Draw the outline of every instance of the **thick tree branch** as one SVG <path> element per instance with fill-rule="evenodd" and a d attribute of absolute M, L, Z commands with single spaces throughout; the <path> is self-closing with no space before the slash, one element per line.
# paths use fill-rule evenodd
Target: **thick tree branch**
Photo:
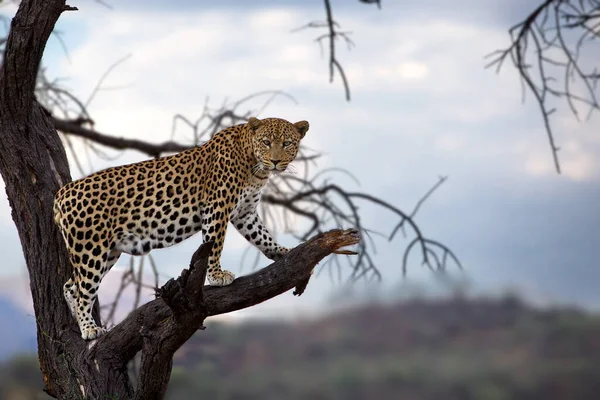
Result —
<path fill-rule="evenodd" d="M 203 329 L 203 322 L 207 315 L 207 310 L 203 298 L 203 288 L 208 265 L 208 258 L 213 241 L 200 246 L 193 256 L 188 270 L 184 270 L 178 279 L 171 279 L 161 288 L 157 290 L 157 296 L 171 309 L 171 316 L 165 320 L 158 320 L 151 327 L 142 326 L 137 330 L 143 341 L 141 362 L 135 398 L 140 400 L 153 399 L 162 399 L 166 391 L 171 374 L 173 354 L 199 329 Z"/>
<path fill-rule="evenodd" d="M 256 305 L 291 289 L 305 281 L 315 267 L 322 259 L 344 247 L 359 243 L 359 233 L 355 230 L 332 230 L 320 234 L 293 249 L 283 258 L 252 274 L 237 278 L 231 285 L 224 287 L 205 286 L 203 290 L 206 315 L 211 316 L 227 313 Z M 99 339 L 96 345 L 90 350 L 90 354 L 105 353 L 119 348 L 125 362 L 130 359 L 142 348 L 143 339 L 139 332 L 145 331 L 173 316 L 173 302 L 170 307 L 162 297 L 141 306 L 120 323 Z M 194 311 L 185 311 L 185 305 L 179 311 L 180 316 Z M 196 267 L 194 271 L 200 271 L 204 268 Z"/>

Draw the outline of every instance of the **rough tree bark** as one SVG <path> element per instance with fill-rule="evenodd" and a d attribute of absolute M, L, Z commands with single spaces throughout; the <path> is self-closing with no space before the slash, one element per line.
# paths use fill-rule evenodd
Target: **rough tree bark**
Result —
<path fill-rule="evenodd" d="M 179 279 L 169 281 L 158 292 L 158 298 L 140 307 L 100 339 L 92 343 L 84 342 L 63 298 L 62 286 L 68 277 L 70 266 L 65 248 L 53 222 L 52 205 L 54 195 L 60 186 L 70 180 L 67 158 L 52 121 L 35 99 L 34 90 L 37 72 L 46 42 L 57 20 L 63 11 L 75 10 L 62 0 L 23 0 L 12 22 L 0 75 L 0 171 L 4 180 L 13 218 L 19 234 L 30 278 L 30 286 L 37 323 L 38 350 L 45 389 L 51 396 L 67 399 L 97 399 L 116 398 L 155 399 L 164 396 L 170 374 L 173 354 L 197 329 L 202 328 L 205 317 L 229 312 L 254 305 L 287 291 L 297 286 L 300 294 L 312 269 L 320 260 L 341 248 L 358 242 L 357 232 L 336 230 L 321 234 L 297 247 L 282 259 L 254 274 L 239 278 L 231 285 L 223 288 L 203 287 L 208 244 L 201 246 L 194 256 L 189 269 L 183 271 Z M 142 360 L 137 387 L 132 386 L 127 373 L 127 363 L 141 350 Z"/>

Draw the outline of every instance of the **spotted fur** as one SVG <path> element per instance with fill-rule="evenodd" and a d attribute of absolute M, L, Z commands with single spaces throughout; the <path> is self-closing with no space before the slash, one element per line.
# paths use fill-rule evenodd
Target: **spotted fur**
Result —
<path fill-rule="evenodd" d="M 234 279 L 233 273 L 221 269 L 220 259 L 228 222 L 232 223 L 240 233 L 270 259 L 277 259 L 289 250 L 277 244 L 256 213 L 261 191 L 272 173 L 284 171 L 297 154 L 299 143 L 309 128 L 308 122 L 302 121 L 293 124 L 283 119 L 271 118 L 261 120 L 250 118 L 248 123 L 228 128 L 216 134 L 206 143 L 198 147 L 170 156 L 107 169 L 67 184 L 58 191 L 54 204 L 55 221 L 59 227 L 70 256 L 73 269 L 72 277 L 64 284 L 64 296 L 85 340 L 94 339 L 104 333 L 104 329 L 96 325 L 91 314 L 101 280 L 116 262 L 121 254 L 142 255 L 156 249 L 172 246 L 202 231 L 203 241 L 215 241 L 208 259 L 207 279 L 211 285 L 222 286 L 230 284 Z"/>

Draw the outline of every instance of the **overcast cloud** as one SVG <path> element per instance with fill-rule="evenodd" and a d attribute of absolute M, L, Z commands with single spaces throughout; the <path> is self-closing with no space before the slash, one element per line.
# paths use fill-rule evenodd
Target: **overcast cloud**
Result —
<path fill-rule="evenodd" d="M 600 306 L 600 295 L 594 287 L 600 276 L 596 247 L 600 241 L 600 141 L 598 115 L 581 124 L 565 111 L 554 115 L 564 174 L 555 175 L 539 112 L 531 100 L 522 105 L 519 81 L 509 65 L 499 76 L 484 68 L 484 54 L 508 45 L 506 31 L 539 1 L 383 1 L 383 10 L 356 3 L 349 6 L 334 3 L 336 20 L 352 33 L 356 47 L 348 52 L 341 43 L 337 51 L 350 79 L 353 100 L 345 103 L 339 78 L 328 84 L 327 65 L 314 41 L 318 31 L 289 32 L 294 28 L 323 17 L 321 1 L 261 1 L 257 2 L 127 1 L 116 3 L 112 11 L 88 2 L 77 4 L 81 11 L 64 14 L 59 25 L 70 53 L 67 59 L 57 40 L 51 40 L 44 60 L 51 76 L 68 78 L 67 85 L 84 99 L 110 64 L 131 53 L 131 58 L 113 72 L 106 84 L 124 89 L 99 92 L 89 107 L 101 132 L 154 141 L 164 140 L 170 136 L 173 114 L 198 117 L 208 96 L 213 106 L 265 89 L 283 90 L 295 96 L 297 104 L 283 97 L 272 103 L 259 117 L 277 116 L 292 120 L 308 119 L 311 125 L 305 144 L 326 154 L 320 165 L 347 168 L 361 181 L 361 189 L 408 210 L 441 174 L 450 178 L 420 211 L 417 220 L 427 235 L 448 244 L 461 257 L 470 281 L 479 289 L 496 291 L 515 286 L 535 300 L 573 302 L 592 307 Z M 0 238 L 5 261 L 4 280 L 23 273 L 23 260 L 6 200 L 0 202 Z M 309 307 L 321 304 L 335 286 L 323 272 L 300 300 L 288 294 L 254 311 Z M 377 260 L 388 289 L 401 282 L 400 262 L 405 242 L 399 238 L 391 244 L 379 242 Z M 179 272 L 201 239 L 195 238 L 176 248 L 154 252 L 165 278 Z M 239 262 L 246 243 L 234 232 L 229 233 L 222 265 L 239 273 Z M 383 211 L 367 206 L 361 209 L 366 223 L 387 232 L 396 223 Z M 128 152 L 115 161 L 91 160 L 96 168 L 144 159 L 140 153 Z M 436 280 L 415 262 L 409 277 L 427 285 Z M 350 188 L 356 184 L 341 175 L 338 182 Z M 189 133 L 180 129 L 177 138 L 184 141 Z M 285 244 L 294 246 L 294 241 L 285 237 Z M 249 105 L 259 108 L 261 100 Z"/>

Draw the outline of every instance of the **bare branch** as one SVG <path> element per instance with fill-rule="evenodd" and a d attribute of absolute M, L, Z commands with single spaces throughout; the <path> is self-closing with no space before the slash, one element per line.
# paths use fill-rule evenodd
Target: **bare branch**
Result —
<path fill-rule="evenodd" d="M 165 153 L 170 153 L 179 152 L 190 148 L 191 146 L 171 141 L 164 142 L 160 144 L 154 144 L 136 139 L 120 138 L 100 133 L 82 126 L 85 121 L 80 121 L 76 120 L 72 121 L 64 120 L 53 118 L 54 124 L 57 130 L 61 132 L 93 141 L 102 145 L 121 150 L 130 149 L 139 151 L 153 157 L 158 157 Z"/>
<path fill-rule="evenodd" d="M 381 0 L 359 0 L 360 2 L 368 4 L 377 4 L 378 8 L 381 9 Z"/>
<path fill-rule="evenodd" d="M 447 176 L 440 176 L 437 182 L 418 200 L 413 210 L 410 215 L 410 218 L 414 218 L 421 206 L 448 178 Z M 390 235 L 390 240 L 393 238 L 399 229 L 403 229 L 404 237 L 407 234 L 404 232 L 404 228 L 406 220 L 402 219 L 396 226 L 392 231 Z"/>
<path fill-rule="evenodd" d="M 441 252 L 449 254 L 458 267 L 462 268 L 456 257 L 448 247 L 425 237 L 413 218 L 420 206 L 446 178 L 440 178 L 440 181 L 422 197 L 410 216 L 387 202 L 368 194 L 357 192 L 349 192 L 334 184 L 326 184 L 319 186 L 315 186 L 310 182 L 303 182 L 305 189 L 287 193 L 274 191 L 264 193 L 262 200 L 266 203 L 282 207 L 301 217 L 311 220 L 311 226 L 298 236 L 300 240 L 304 240 L 315 232 L 319 232 L 326 219 L 324 215 L 319 215 L 319 210 L 325 210 L 337 226 L 349 225 L 358 229 L 361 240 L 359 247 L 359 256 L 351 263 L 352 273 L 351 279 L 356 279 L 369 273 L 379 277 L 379 272 L 371 258 L 365 235 L 368 230 L 363 224 L 358 212 L 358 206 L 356 200 L 366 201 L 390 211 L 401 219 L 389 236 L 389 240 L 393 239 L 397 230 L 406 223 L 411 227 L 416 237 L 406 249 L 403 259 L 402 270 L 405 276 L 407 272 L 408 258 L 414 244 L 419 244 L 422 256 L 422 263 L 434 270 L 443 270 L 448 269 L 446 263 L 441 263 L 439 258 L 431 257 L 431 253 Z M 346 206 L 347 210 L 341 208 L 333 202 L 333 193 Z M 317 209 L 310 209 L 305 206 L 307 204 L 315 205 Z"/>
<path fill-rule="evenodd" d="M 326 14 L 327 27 L 329 32 L 327 36 L 329 40 L 329 70 L 330 82 L 333 82 L 334 74 L 334 66 L 338 71 L 342 79 L 346 95 L 346 100 L 350 102 L 350 90 L 342 67 L 336 58 L 335 53 L 335 40 L 340 33 L 337 30 L 333 18 L 330 2 L 329 0 L 324 0 L 324 3 Z M 344 34 L 340 34 L 348 41 L 351 40 Z"/>
<path fill-rule="evenodd" d="M 87 100 L 85 102 L 83 106 L 88 107 L 95 96 L 99 91 L 103 90 L 102 85 L 103 83 L 114 69 L 115 69 L 130 58 L 131 58 L 131 54 L 129 54 L 124 57 L 111 64 L 98 81 L 95 86 Z"/>
<path fill-rule="evenodd" d="M 582 49 L 587 45 L 596 44 L 599 37 L 600 5 L 596 0 L 545 0 L 522 21 L 510 29 L 511 45 L 503 50 L 498 50 L 488 55 L 491 60 L 486 67 L 495 66 L 498 72 L 503 65 L 505 60 L 510 57 L 512 63 L 519 73 L 524 86 L 534 97 L 542 116 L 556 171 L 561 172 L 558 154 L 560 149 L 556 144 L 555 135 L 550 119 L 555 110 L 554 102 L 564 99 L 568 108 L 579 119 L 579 107 L 588 107 L 588 116 L 600 109 L 600 105 L 597 99 L 597 84 L 600 76 L 594 64 L 588 65 L 581 57 Z M 558 86 L 561 79 L 563 86 Z"/>
<path fill-rule="evenodd" d="M 326 17 L 325 21 L 312 21 L 297 28 L 291 30 L 291 32 L 297 32 L 306 29 L 315 28 L 319 29 L 324 28 L 328 31 L 314 39 L 323 50 L 323 41 L 328 40 L 328 55 L 329 77 L 330 82 L 333 82 L 336 69 L 341 77 L 345 93 L 346 100 L 350 101 L 351 97 L 349 83 L 343 68 L 336 56 L 336 39 L 343 39 L 346 43 L 349 50 L 354 46 L 354 42 L 349 37 L 350 32 L 345 32 L 340 30 L 340 25 L 334 20 L 332 8 L 329 0 L 323 0 Z M 363 3 L 368 4 L 377 4 L 378 8 L 381 9 L 381 0 L 359 0 Z"/>

